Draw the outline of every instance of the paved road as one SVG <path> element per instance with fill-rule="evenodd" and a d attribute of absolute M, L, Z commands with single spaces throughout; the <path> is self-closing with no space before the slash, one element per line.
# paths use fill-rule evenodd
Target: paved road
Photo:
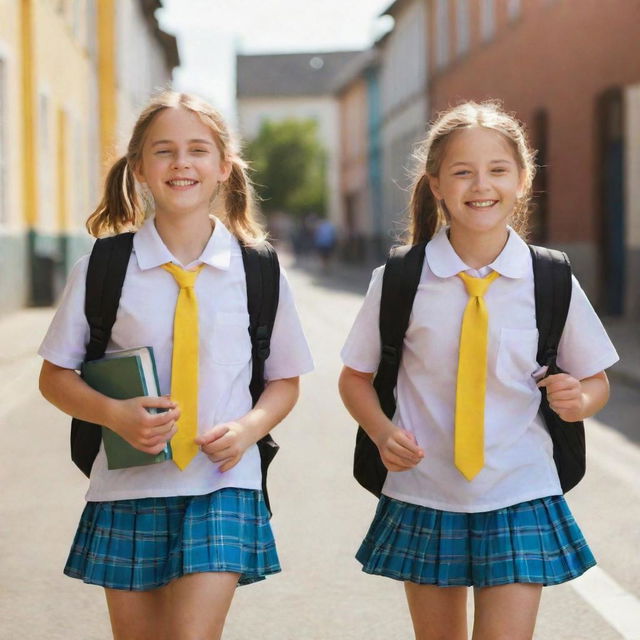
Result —
<path fill-rule="evenodd" d="M 356 280 L 346 284 L 308 272 L 291 271 L 299 307 L 316 358 L 317 370 L 304 379 L 301 402 L 274 435 L 283 448 L 272 468 L 270 484 L 275 513 L 273 521 L 284 571 L 260 584 L 239 588 L 228 619 L 224 640 L 409 640 L 412 636 L 401 583 L 362 574 L 352 556 L 374 511 L 375 501 L 352 482 L 349 467 L 355 426 L 336 398 L 336 381 L 340 366 L 338 353 L 360 301 L 364 283 Z M 67 459 L 68 420 L 40 398 L 36 390 L 39 361 L 32 355 L 51 314 L 49 310 L 30 310 L 0 321 L 0 484 L 3 488 L 0 509 L 0 640 L 107 640 L 110 636 L 102 591 L 60 575 L 80 510 L 86 482 Z M 544 590 L 536 640 L 609 640 L 640 637 L 640 615 L 637 623 L 638 635 L 629 632 L 640 594 L 640 561 L 637 550 L 640 530 L 640 447 L 623 432 L 632 431 L 640 406 L 640 392 L 616 386 L 607 418 L 622 431 L 609 428 L 604 417 L 589 424 L 589 471 L 586 479 L 568 498 L 606 574 L 595 575 L 595 584 L 584 582 L 580 592 L 570 584 Z"/>

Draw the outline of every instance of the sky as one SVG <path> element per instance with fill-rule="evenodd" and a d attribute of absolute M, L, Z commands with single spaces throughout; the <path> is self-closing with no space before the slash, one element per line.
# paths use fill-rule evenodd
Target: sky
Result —
<path fill-rule="evenodd" d="M 177 37 L 182 66 L 174 71 L 174 87 L 183 91 L 193 91 L 208 99 L 231 121 L 235 121 L 235 54 L 243 54 L 366 49 L 391 26 L 390 19 L 379 19 L 380 14 L 391 4 L 393 0 L 163 0 L 163 7 L 156 14 L 162 28 Z"/>

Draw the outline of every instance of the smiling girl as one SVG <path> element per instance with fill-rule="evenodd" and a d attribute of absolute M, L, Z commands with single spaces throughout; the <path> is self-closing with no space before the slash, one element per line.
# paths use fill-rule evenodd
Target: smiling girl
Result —
<path fill-rule="evenodd" d="M 365 572 L 403 580 L 417 640 L 467 640 L 466 587 L 475 587 L 474 640 L 523 640 L 532 638 L 542 587 L 573 579 L 596 563 L 565 502 L 553 458 L 552 442 L 539 413 L 541 387 L 545 387 L 551 408 L 565 421 L 579 421 L 599 411 L 609 399 L 605 369 L 618 360 L 616 353 L 579 284 L 574 278 L 570 307 L 556 362 L 567 373 L 550 375 L 537 385 L 537 337 L 532 257 L 523 237 L 534 172 L 533 155 L 520 124 L 493 103 L 465 103 L 438 116 L 419 150 L 417 173 L 412 194 L 409 244 L 426 243 L 424 264 L 404 342 L 397 385 L 397 410 L 392 422 L 383 413 L 371 382 L 381 356 L 379 321 L 383 268 L 375 269 L 368 293 L 344 347 L 340 386 L 343 402 L 376 445 L 388 472 L 374 520 L 357 556 Z"/>
<path fill-rule="evenodd" d="M 59 307 L 39 352 L 44 359 L 40 381 L 41 393 L 60 410 L 80 419 L 108 427 L 141 451 L 156 454 L 187 425 L 185 405 L 191 407 L 193 436 L 182 436 L 181 458 L 147 466 L 108 470 L 102 447 L 92 467 L 86 504 L 64 573 L 105 588 L 114 639 L 185 640 L 193 638 L 219 638 L 236 585 L 254 582 L 280 569 L 263 493 L 260 458 L 256 443 L 286 416 L 298 398 L 298 377 L 313 367 L 286 278 L 281 274 L 279 300 L 265 372 L 266 387 L 254 408 L 249 388 L 252 368 L 246 283 L 240 244 L 254 245 L 264 241 L 264 234 L 252 216 L 252 191 L 240 157 L 221 116 L 197 97 L 166 91 L 153 100 L 137 120 L 126 155 L 115 163 L 107 178 L 104 198 L 86 225 L 94 236 L 136 230 L 117 315 L 107 351 L 153 346 L 161 392 L 172 396 L 113 400 L 91 389 L 76 372 L 83 361 L 89 333 L 84 304 L 88 256 L 80 260 L 72 271 Z M 174 318 L 184 278 L 192 283 L 184 286 L 196 300 L 195 317 L 200 338 L 184 367 L 174 367 Z M 185 390 L 186 369 L 195 362 L 195 384 Z M 145 218 L 142 200 L 151 205 L 151 215 Z M 225 219 L 211 216 L 214 203 Z M 148 412 L 149 407 L 168 410 L 154 415 Z"/>

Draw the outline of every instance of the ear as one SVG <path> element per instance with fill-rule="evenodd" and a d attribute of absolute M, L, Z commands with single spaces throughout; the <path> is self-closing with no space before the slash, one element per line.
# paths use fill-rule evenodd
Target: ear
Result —
<path fill-rule="evenodd" d="M 525 190 L 525 186 L 526 176 L 524 170 L 520 170 L 519 174 L 518 185 L 516 193 L 517 198 L 519 199 L 523 197 Z"/>
<path fill-rule="evenodd" d="M 219 182 L 226 182 L 230 176 L 233 166 L 231 160 L 226 159 L 221 161 L 220 165 L 220 169 Z"/>
<path fill-rule="evenodd" d="M 140 183 L 145 185 L 146 181 L 142 167 L 142 164 L 143 163 L 139 162 L 133 171 L 135 179 Z"/>
<path fill-rule="evenodd" d="M 443 199 L 440 189 L 440 182 L 437 176 L 428 175 L 427 177 L 428 179 L 430 188 L 436 200 L 439 201 Z"/>

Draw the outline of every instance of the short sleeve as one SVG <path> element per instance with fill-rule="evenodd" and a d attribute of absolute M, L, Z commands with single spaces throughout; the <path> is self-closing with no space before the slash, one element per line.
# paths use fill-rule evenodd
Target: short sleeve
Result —
<path fill-rule="evenodd" d="M 347 366 L 360 372 L 373 373 L 377 370 L 379 364 L 381 351 L 379 324 L 379 313 L 384 267 L 378 267 L 373 272 L 366 296 L 341 352 L 342 361 Z"/>
<path fill-rule="evenodd" d="M 38 351 L 39 355 L 46 360 L 60 367 L 77 370 L 84 360 L 86 347 L 89 337 L 89 328 L 84 311 L 85 295 L 85 286 L 89 255 L 82 258 L 75 264 L 70 273 L 57 310 Z"/>
<path fill-rule="evenodd" d="M 572 295 L 566 323 L 559 345 L 557 362 L 559 367 L 577 379 L 583 379 L 594 375 L 618 362 L 619 357 L 601 322 L 576 278 L 572 279 Z"/>
<path fill-rule="evenodd" d="M 291 289 L 285 271 L 281 267 L 279 300 L 270 343 L 270 354 L 265 363 L 265 379 L 274 380 L 300 376 L 313 370 L 314 364 L 308 344 L 303 332 Z"/>

